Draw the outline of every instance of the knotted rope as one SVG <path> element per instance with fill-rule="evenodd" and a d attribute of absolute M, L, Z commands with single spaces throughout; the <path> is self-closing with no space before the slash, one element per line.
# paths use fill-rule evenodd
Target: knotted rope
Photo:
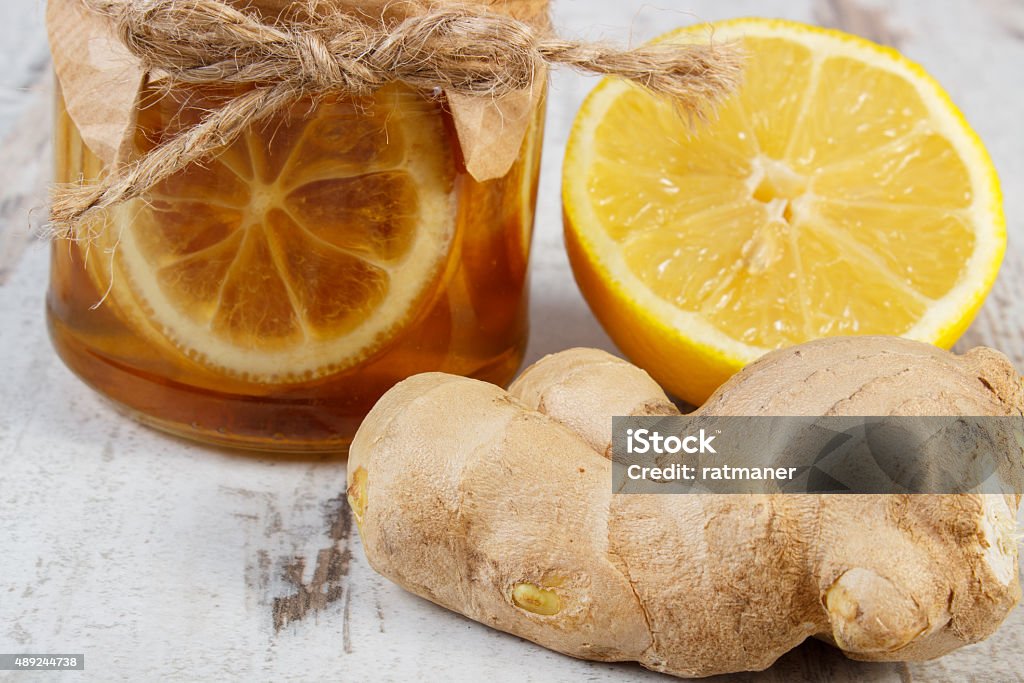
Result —
<path fill-rule="evenodd" d="M 629 49 L 562 39 L 522 21 L 472 5 L 417 6 L 402 20 L 370 20 L 330 5 L 299 3 L 302 10 L 270 22 L 220 0 L 83 0 L 88 8 L 110 18 L 122 43 L 165 87 L 233 84 L 253 86 L 139 158 L 112 169 L 96 184 L 57 187 L 52 200 L 51 220 L 56 233 L 67 235 L 92 214 L 139 196 L 184 167 L 205 158 L 231 144 L 247 128 L 273 116 L 303 97 L 338 92 L 365 96 L 391 81 L 399 80 L 415 88 L 495 98 L 531 86 L 543 65 L 564 65 L 585 73 L 614 75 L 634 81 L 654 93 L 669 98 L 690 118 L 701 118 L 737 84 L 741 56 L 730 46 L 658 44 Z"/>

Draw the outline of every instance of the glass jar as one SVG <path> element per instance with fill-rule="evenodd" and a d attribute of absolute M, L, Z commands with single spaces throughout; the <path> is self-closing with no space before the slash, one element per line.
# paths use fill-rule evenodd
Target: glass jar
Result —
<path fill-rule="evenodd" d="M 140 199 L 118 206 L 74 240 L 53 243 L 48 315 L 52 339 L 64 362 L 86 382 L 148 424 L 201 441 L 256 449 L 290 451 L 344 449 L 366 412 L 387 389 L 405 377 L 424 371 L 446 371 L 504 385 L 520 365 L 527 340 L 527 266 L 534 211 L 544 110 L 540 97 L 515 163 L 504 177 L 479 183 L 466 172 L 452 120 L 442 101 L 395 84 L 361 100 L 343 96 L 301 103 L 253 128 L 212 161 L 186 167 Z M 144 87 L 139 100 L 135 153 L 150 149 L 238 91 L 212 88 L 185 94 Z M 97 179 L 105 170 L 87 148 L 58 95 L 55 145 L 58 182 Z"/>

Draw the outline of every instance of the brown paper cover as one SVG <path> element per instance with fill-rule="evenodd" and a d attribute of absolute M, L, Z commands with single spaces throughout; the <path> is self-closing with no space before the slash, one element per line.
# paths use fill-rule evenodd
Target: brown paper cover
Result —
<path fill-rule="evenodd" d="M 48 0 L 47 27 L 54 66 L 67 110 L 88 148 L 109 166 L 126 160 L 136 122 L 137 102 L 146 74 L 139 61 L 120 43 L 107 19 L 87 10 L 81 0 Z M 539 73 L 533 88 L 508 94 L 499 98 L 476 97 L 446 93 L 467 170 L 476 180 L 481 181 L 503 176 L 517 157 L 531 114 L 541 95 L 546 74 Z M 548 27 L 548 0 L 470 0 L 472 4 L 481 4 L 539 27 Z M 402 11 L 403 5 L 387 0 L 332 0 L 338 7 L 369 17 L 380 17 L 382 12 Z M 275 15 L 292 3 L 288 0 L 263 0 L 253 3 L 243 0 L 232 0 L 232 4 L 255 7 L 267 14 Z M 435 4 L 462 4 L 466 1 L 435 0 Z"/>

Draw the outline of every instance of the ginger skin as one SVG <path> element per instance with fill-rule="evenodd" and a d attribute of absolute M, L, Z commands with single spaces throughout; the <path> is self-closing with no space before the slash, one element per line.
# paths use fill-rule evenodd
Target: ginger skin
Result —
<path fill-rule="evenodd" d="M 525 371 L 508 392 L 482 382 L 433 372 L 408 379 L 385 395 L 363 423 L 349 451 L 349 494 L 369 561 L 376 570 L 415 593 L 479 621 L 573 656 L 602 661 L 637 661 L 647 668 L 686 677 L 763 669 L 810 635 L 834 643 L 853 659 L 914 660 L 931 658 L 991 635 L 1020 598 L 1016 545 L 1012 537 L 1019 497 L 966 495 L 869 496 L 865 495 L 611 495 L 609 416 L 616 414 L 671 414 L 675 407 L 643 371 L 600 351 L 576 349 L 547 357 Z M 726 383 L 701 410 L 706 414 L 793 415 L 1023 415 L 1022 379 L 999 353 L 981 348 L 960 356 L 900 338 L 832 338 L 769 354 Z"/>

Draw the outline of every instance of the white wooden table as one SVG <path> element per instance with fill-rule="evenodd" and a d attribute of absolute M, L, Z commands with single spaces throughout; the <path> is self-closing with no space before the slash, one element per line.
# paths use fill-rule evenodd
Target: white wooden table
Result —
<path fill-rule="evenodd" d="M 156 433 L 125 419 L 66 370 L 49 346 L 43 316 L 48 246 L 28 229 L 45 217 L 43 187 L 49 167 L 48 131 L 49 81 L 41 0 L 4 0 L 0 5 L 0 545 L 0 652 L 85 652 L 87 672 L 8 674 L 10 680 L 418 680 L 670 680 L 632 665 L 604 665 L 576 661 L 464 619 L 401 590 L 369 570 L 343 500 L 345 461 L 320 457 L 274 459 L 209 449 Z M 659 0 L 555 0 L 555 22 L 566 35 L 642 40 L 677 24 L 742 15 L 780 16 L 838 26 L 895 45 L 926 66 L 950 91 L 987 144 L 1003 179 L 1011 248 L 995 292 L 960 347 L 985 343 L 1000 348 L 1024 368 L 1024 0 L 908 1 L 879 4 L 868 0 Z M 533 261 L 533 330 L 527 360 L 576 344 L 614 349 L 590 314 L 572 281 L 562 246 L 559 189 L 561 155 L 573 114 L 593 82 L 561 72 L 553 77 Z M 855 664 L 815 641 L 804 645 L 767 672 L 733 677 L 737 681 L 1024 681 L 1024 613 L 1021 606 L 992 639 L 929 664 Z"/>

